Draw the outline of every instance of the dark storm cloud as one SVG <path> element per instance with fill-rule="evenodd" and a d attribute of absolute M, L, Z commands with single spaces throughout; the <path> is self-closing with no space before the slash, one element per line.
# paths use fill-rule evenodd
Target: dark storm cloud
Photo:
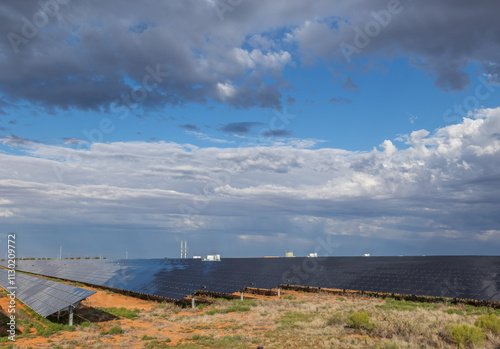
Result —
<path fill-rule="evenodd" d="M 289 54 L 283 51 L 260 54 L 254 59 L 242 60 L 241 52 L 237 50 L 245 39 L 248 23 L 237 30 L 233 30 L 234 19 L 227 17 L 225 21 L 219 21 L 213 2 L 193 1 L 171 2 L 151 1 L 148 6 L 134 2 L 71 2 L 43 12 L 48 21 L 41 23 L 41 7 L 36 1 L 8 1 L 0 4 L 1 61 L 0 93 L 12 101 L 25 100 L 48 107 L 67 109 L 74 108 L 85 110 L 107 110 L 111 104 L 118 99 L 117 105 L 126 105 L 131 108 L 137 100 L 144 107 L 156 108 L 169 104 L 204 103 L 209 99 L 242 108 L 258 106 L 268 108 L 280 107 L 281 93 L 276 85 L 253 76 L 251 80 L 246 77 L 253 72 L 273 70 L 278 71 L 289 61 Z M 239 82 L 229 93 L 223 87 L 235 79 Z M 145 98 L 143 86 L 148 93 Z"/>
<path fill-rule="evenodd" d="M 238 122 L 236 123 L 231 123 L 227 124 L 221 128 L 219 129 L 222 131 L 226 133 L 249 133 L 253 127 L 260 125 L 264 125 L 262 123 L 258 122 Z"/>
<path fill-rule="evenodd" d="M 491 81 L 499 81 L 500 22 L 496 19 L 500 9 L 500 2 L 494 0 L 468 1 L 464 0 L 418 1 L 401 0 L 345 1 L 341 2 L 293 0 L 261 1 L 245 1 L 220 16 L 216 10 L 217 1 L 151 1 L 147 3 L 90 0 L 83 2 L 71 1 L 64 5 L 53 1 L 10 1 L 0 3 L 0 94 L 9 105 L 26 101 L 53 109 L 109 110 L 112 103 L 115 111 L 124 106 L 156 109 L 168 105 L 213 101 L 241 108 L 280 108 L 283 89 L 290 88 L 281 77 L 284 67 L 302 59 L 306 64 L 313 57 L 320 57 L 330 63 L 333 59 L 340 64 L 347 64 L 346 59 L 364 63 L 368 59 L 381 56 L 390 59 L 401 57 L 409 58 L 410 64 L 435 75 L 435 85 L 444 90 L 460 90 L 470 84 L 471 77 L 463 70 L 473 62 L 480 64 Z M 363 44 L 356 46 L 356 34 L 371 31 Z M 342 54 L 341 44 L 350 45 L 356 49 L 351 55 Z M 264 34 L 276 29 L 284 29 L 282 37 Z M 345 87 L 355 87 L 346 80 Z M 395 8 L 388 17 L 383 15 Z"/>
<path fill-rule="evenodd" d="M 358 58 L 361 64 L 366 63 L 366 58 L 376 54 L 387 58 L 404 57 L 410 58 L 411 63 L 435 75 L 435 85 L 444 90 L 461 90 L 470 84 L 470 78 L 464 70 L 468 65 L 475 62 L 479 63 L 493 81 L 500 81 L 498 58 L 498 52 L 500 48 L 500 23 L 497 19 L 500 8 L 500 2 L 493 0 L 484 0 L 473 2 L 464 0 L 418 1 L 403 0 L 399 1 L 376 0 L 364 1 L 345 2 L 343 6 L 339 5 L 335 14 L 337 19 L 332 26 L 321 19 L 306 22 L 294 31 L 294 38 L 298 41 L 304 55 L 315 55 L 329 61 L 333 58 L 342 64 L 355 62 Z M 353 48 L 343 52 L 342 47 Z"/>

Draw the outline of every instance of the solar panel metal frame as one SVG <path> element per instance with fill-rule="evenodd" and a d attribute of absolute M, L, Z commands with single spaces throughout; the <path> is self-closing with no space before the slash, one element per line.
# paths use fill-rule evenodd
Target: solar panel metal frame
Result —
<path fill-rule="evenodd" d="M 46 317 L 60 311 L 65 311 L 71 306 L 75 307 L 84 299 L 96 293 L 96 292 L 60 283 L 45 279 L 16 272 L 15 275 L 15 285 L 9 284 L 8 271 L 0 267 L 0 286 L 8 292 L 14 291 L 16 298 L 24 303 L 40 315 Z"/>

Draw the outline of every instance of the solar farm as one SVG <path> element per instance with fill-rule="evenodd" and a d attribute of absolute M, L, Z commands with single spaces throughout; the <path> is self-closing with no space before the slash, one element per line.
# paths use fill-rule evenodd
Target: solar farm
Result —
<path fill-rule="evenodd" d="M 42 317 L 51 317 L 52 321 L 68 322 L 73 326 L 73 311 L 75 311 L 75 325 L 80 321 L 77 309 L 88 307 L 79 303 L 92 302 L 92 297 L 99 289 L 128 295 L 140 300 L 196 311 L 212 303 L 211 299 L 233 299 L 242 305 L 254 299 L 269 299 L 273 302 L 298 297 L 299 293 L 330 297 L 332 302 L 339 298 L 376 296 L 381 302 L 382 297 L 388 297 L 389 302 L 405 299 L 414 304 L 416 300 L 425 300 L 429 306 L 441 302 L 445 304 L 473 304 L 480 309 L 489 309 L 495 313 L 500 303 L 500 257 L 488 256 L 421 256 L 417 257 L 366 257 L 224 258 L 219 261 L 204 261 L 200 259 L 141 259 L 17 260 L 16 293 L 17 298 Z M 7 270 L 0 268 L 0 286 L 8 291 Z M 58 279 L 53 281 L 46 278 Z"/>

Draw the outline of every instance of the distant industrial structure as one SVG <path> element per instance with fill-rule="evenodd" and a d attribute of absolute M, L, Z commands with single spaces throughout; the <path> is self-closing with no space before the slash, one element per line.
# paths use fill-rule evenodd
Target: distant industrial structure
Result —
<path fill-rule="evenodd" d="M 206 261 L 219 261 L 221 260 L 220 255 L 221 254 L 215 254 L 213 255 L 208 255 L 204 258 L 201 260 Z"/>
<path fill-rule="evenodd" d="M 292 250 L 290 251 L 285 251 L 285 256 L 288 257 L 286 258 L 295 257 Z"/>
<path fill-rule="evenodd" d="M 309 253 L 307 257 L 316 258 L 318 257 L 317 253 Z"/>
<path fill-rule="evenodd" d="M 187 241 L 184 241 L 184 248 L 183 246 L 183 242 L 181 239 L 181 249 L 180 258 L 183 259 L 183 258 L 186 259 L 187 257 Z"/>

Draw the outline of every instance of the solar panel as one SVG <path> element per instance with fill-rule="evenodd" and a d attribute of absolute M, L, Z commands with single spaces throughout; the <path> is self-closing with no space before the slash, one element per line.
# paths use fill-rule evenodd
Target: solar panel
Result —
<path fill-rule="evenodd" d="M 75 307 L 80 301 L 88 297 L 96 292 L 40 278 L 19 273 L 15 273 L 15 293 L 16 297 L 31 308 L 40 315 L 45 317 L 57 312 L 65 310 L 71 306 Z M 11 286 L 8 282 L 8 271 L 0 268 L 0 286 L 9 292 Z"/>
<path fill-rule="evenodd" d="M 303 257 L 289 258 L 226 258 L 216 262 L 202 261 L 198 259 L 152 259 L 122 260 L 64 260 L 18 261 L 18 268 L 28 272 L 163 297 L 173 300 L 179 300 L 200 290 L 223 294 L 230 294 L 248 287 L 270 289 L 283 284 L 374 292 L 410 294 L 425 296 L 457 298 L 492 301 L 500 301 L 500 256 L 423 256 L 421 257 L 330 257 L 308 258 Z"/>

